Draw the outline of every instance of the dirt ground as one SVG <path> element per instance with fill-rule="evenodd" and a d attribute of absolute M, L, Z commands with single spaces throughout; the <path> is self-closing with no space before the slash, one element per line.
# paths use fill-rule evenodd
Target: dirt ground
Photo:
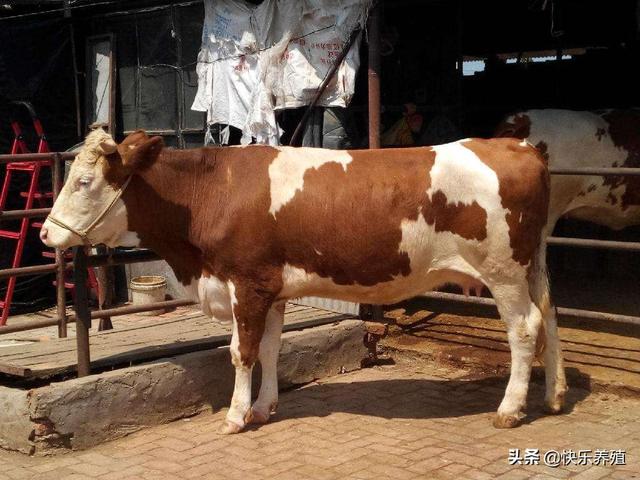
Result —
<path fill-rule="evenodd" d="M 422 300 L 413 300 L 386 309 L 386 317 L 390 324 L 390 334 L 382 343 L 386 348 L 413 351 L 437 360 L 459 366 L 473 368 L 488 374 L 507 374 L 510 362 L 510 356 L 504 323 L 496 318 L 477 317 L 478 307 L 469 308 L 466 315 L 464 309 L 460 309 L 454 314 L 429 311 L 429 302 Z M 600 322 L 561 319 L 559 331 L 569 384 L 593 391 L 640 398 L 640 327 Z M 534 377 L 542 378 L 542 368 L 538 367 L 534 369 Z"/>

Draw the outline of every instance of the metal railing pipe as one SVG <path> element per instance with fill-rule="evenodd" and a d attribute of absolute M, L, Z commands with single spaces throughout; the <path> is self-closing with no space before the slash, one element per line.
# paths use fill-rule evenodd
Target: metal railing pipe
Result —
<path fill-rule="evenodd" d="M 190 300 L 170 300 L 168 301 L 155 302 L 143 305 L 129 305 L 101 310 L 94 310 L 90 311 L 90 315 L 91 319 L 99 319 L 112 316 L 119 316 L 144 312 L 153 310 L 177 308 L 177 307 L 193 305 L 198 303 Z M 0 327 L 0 335 L 54 326 L 60 324 L 60 317 L 48 319 L 31 321 L 27 321 L 12 325 L 8 325 Z M 72 314 L 66 317 L 66 323 L 76 323 L 76 315 Z"/>
<path fill-rule="evenodd" d="M 640 242 L 615 241 L 594 239 L 589 239 L 566 237 L 558 237 L 552 236 L 547 238 L 547 244 L 555 246 L 568 246 L 580 248 L 589 248 L 613 250 L 624 251 L 640 251 Z"/>
<path fill-rule="evenodd" d="M 61 160 L 73 160 L 77 154 L 76 152 L 51 152 L 49 153 L 33 153 L 11 154 L 0 154 L 0 164 L 3 164 L 15 162 L 23 162 L 44 161 L 53 160 L 57 157 Z"/>
<path fill-rule="evenodd" d="M 563 307 L 557 307 L 556 310 L 558 315 L 584 319 L 604 320 L 619 323 L 638 325 L 640 326 L 640 317 L 611 313 Z M 488 306 L 496 306 L 494 298 L 478 297 L 468 297 L 464 295 L 444 292 L 427 292 L 418 296 L 419 297 L 437 300 L 455 301 L 459 303 L 483 305 Z"/>
<path fill-rule="evenodd" d="M 548 169 L 551 175 L 565 175 L 588 176 L 640 176 L 640 168 L 616 167 L 592 167 L 570 168 L 563 168 L 553 167 Z"/>

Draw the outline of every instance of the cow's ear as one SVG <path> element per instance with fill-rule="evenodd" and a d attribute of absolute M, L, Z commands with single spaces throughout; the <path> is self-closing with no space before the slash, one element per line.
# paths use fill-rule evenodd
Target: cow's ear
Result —
<path fill-rule="evenodd" d="M 164 142 L 161 136 L 156 136 L 144 139 L 137 143 L 128 145 L 120 153 L 123 164 L 126 168 L 132 172 L 145 169 L 152 165 L 156 160 L 164 147 Z"/>

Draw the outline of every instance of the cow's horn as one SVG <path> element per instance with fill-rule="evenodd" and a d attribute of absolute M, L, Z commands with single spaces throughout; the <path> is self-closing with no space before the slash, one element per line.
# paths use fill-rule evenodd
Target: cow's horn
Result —
<path fill-rule="evenodd" d="M 103 154 L 108 155 L 115 152 L 117 148 L 117 143 L 116 145 L 115 141 L 111 138 L 103 140 L 99 145 L 99 148 L 102 152 Z"/>

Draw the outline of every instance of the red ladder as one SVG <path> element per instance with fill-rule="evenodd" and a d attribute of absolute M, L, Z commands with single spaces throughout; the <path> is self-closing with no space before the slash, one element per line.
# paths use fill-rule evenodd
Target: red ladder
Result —
<path fill-rule="evenodd" d="M 53 192 L 40 192 L 38 188 L 40 173 L 43 167 L 52 167 L 52 159 L 42 161 L 14 162 L 7 164 L 5 177 L 0 195 L 0 211 L 4 210 L 9 192 L 12 177 L 14 172 L 22 172 L 29 175 L 29 188 L 27 192 L 20 192 L 21 196 L 26 198 L 24 210 L 32 209 L 34 201 L 38 202 L 40 207 L 45 207 L 53 197 Z M 23 218 L 18 231 L 0 230 L 0 238 L 17 240 L 11 268 L 19 267 L 21 261 L 29 225 L 35 228 L 42 228 L 42 222 L 33 222 L 28 218 Z M 26 108 L 30 114 L 34 129 L 38 138 L 37 153 L 46 153 L 50 151 L 42 125 L 32 105 L 28 102 L 11 102 L 12 105 Z M 4 299 L 0 299 L 0 326 L 5 325 L 7 320 L 16 283 L 16 277 L 9 277 Z M 25 141 L 20 123 L 15 119 L 11 119 L 11 125 L 14 135 L 10 154 L 19 154 L 30 153 Z M 88 268 L 88 285 L 90 289 L 94 290 L 98 299 L 98 283 L 95 273 L 92 268 Z M 71 280 L 65 280 L 64 286 L 74 294 L 75 285 Z M 55 251 L 43 251 L 42 256 L 55 259 Z M 65 252 L 65 260 L 71 260 L 71 252 Z"/>
<path fill-rule="evenodd" d="M 28 177 L 28 190 L 19 194 L 26 199 L 24 206 L 25 210 L 33 208 L 34 200 L 38 202 L 40 207 L 45 206 L 45 201 L 53 198 L 53 192 L 39 192 L 39 185 L 40 172 L 43 167 L 52 167 L 52 160 L 42 161 L 14 162 L 6 164 L 6 172 L 0 196 L 0 211 L 4 210 L 9 193 L 12 177 L 16 174 L 25 173 Z M 28 230 L 30 224 L 37 227 L 42 225 L 35 222 L 31 222 L 29 218 L 23 218 L 20 222 L 20 227 L 18 231 L 0 230 L 0 237 L 17 241 L 11 266 L 13 268 L 19 267 L 21 261 Z M 13 105 L 25 107 L 30 113 L 35 131 L 38 137 L 38 146 L 37 153 L 44 153 L 49 152 L 49 147 L 40 121 L 37 117 L 30 103 L 26 102 L 12 102 Z M 14 135 L 10 154 L 21 154 L 30 153 L 23 136 L 22 127 L 17 119 L 11 118 L 11 125 Z M 0 325 L 5 325 L 8 315 L 16 283 L 16 277 L 10 277 L 7 284 L 7 288 L 3 299 L 0 299 Z"/>

